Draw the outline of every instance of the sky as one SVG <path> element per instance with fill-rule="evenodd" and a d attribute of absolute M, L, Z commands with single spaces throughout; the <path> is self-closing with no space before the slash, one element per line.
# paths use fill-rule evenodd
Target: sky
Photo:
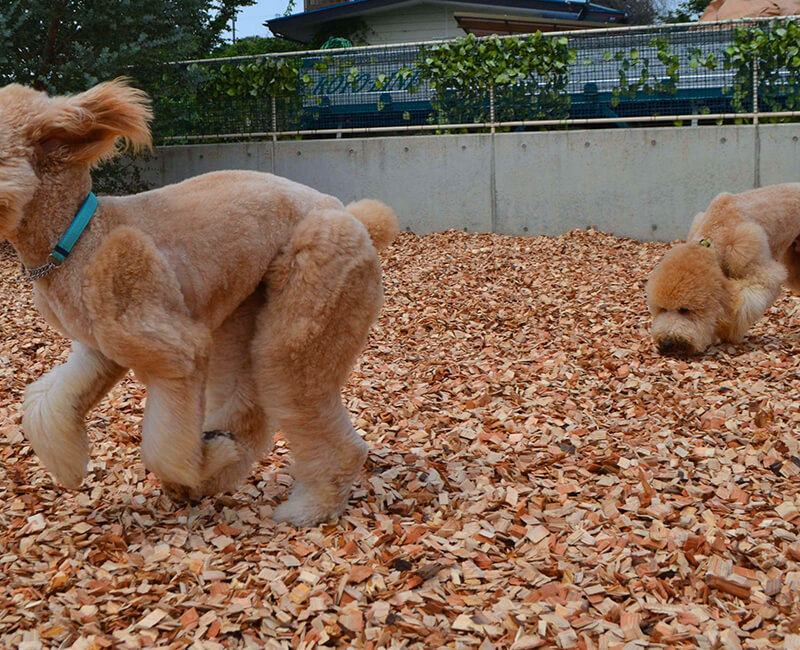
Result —
<path fill-rule="evenodd" d="M 258 0 L 253 6 L 242 8 L 237 16 L 236 27 L 236 39 L 248 36 L 273 36 L 263 24 L 267 20 L 284 14 L 290 0 Z M 303 0 L 296 0 L 293 13 L 303 12 Z M 226 36 L 230 38 L 230 31 Z"/>

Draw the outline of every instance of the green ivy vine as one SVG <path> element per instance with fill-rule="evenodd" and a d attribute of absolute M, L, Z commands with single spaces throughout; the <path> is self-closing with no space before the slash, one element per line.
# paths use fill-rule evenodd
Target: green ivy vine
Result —
<path fill-rule="evenodd" d="M 495 93 L 495 121 L 531 119 L 559 119 L 569 116 L 570 99 L 566 91 L 568 68 L 576 59 L 576 52 L 568 46 L 568 38 L 547 38 L 540 31 L 526 37 L 508 38 L 493 37 L 478 39 L 472 34 L 449 42 L 422 48 L 413 67 L 418 75 L 418 83 L 427 83 L 432 91 L 432 101 L 435 123 L 464 123 L 487 122 L 490 118 L 489 93 Z M 407 68 L 399 74 L 411 74 Z"/>
<path fill-rule="evenodd" d="M 495 122 L 566 118 L 570 116 L 571 100 L 567 88 L 570 70 L 578 55 L 566 37 L 550 37 L 539 32 L 525 36 L 477 38 L 473 35 L 421 48 L 415 61 L 398 71 L 387 71 L 384 59 L 373 53 L 325 53 L 307 57 L 274 56 L 225 62 L 221 65 L 197 64 L 179 67 L 163 75 L 158 85 L 160 137 L 183 133 L 210 134 L 230 132 L 230 115 L 245 115 L 254 132 L 272 129 L 272 97 L 277 101 L 277 129 L 292 130 L 317 123 L 335 95 L 350 93 L 374 97 L 374 111 L 391 110 L 393 92 L 430 89 L 431 121 L 436 124 L 482 123 L 490 121 L 490 96 L 494 94 Z M 795 18 L 771 23 L 752 24 L 735 30 L 732 42 L 720 56 L 697 47 L 675 51 L 668 34 L 650 39 L 644 47 L 605 52 L 602 56 L 606 63 L 616 62 L 617 81 L 609 99 L 613 107 L 642 95 L 668 97 L 677 94 L 681 74 L 702 69 L 727 71 L 731 80 L 723 92 L 733 112 L 749 112 L 753 106 L 753 65 L 757 65 L 760 108 L 764 111 L 800 110 L 800 24 Z M 709 113 L 708 106 L 698 105 L 698 114 Z M 411 119 L 407 110 L 402 119 Z M 593 66 L 591 58 L 583 62 Z"/>
<path fill-rule="evenodd" d="M 298 61 L 293 57 L 283 57 L 265 58 L 226 63 L 217 68 L 204 68 L 207 76 L 201 90 L 210 96 L 218 98 L 231 97 L 238 98 L 264 96 L 280 96 L 297 93 L 300 85 L 300 79 Z"/>
<path fill-rule="evenodd" d="M 759 109 L 771 111 L 790 111 L 800 109 L 800 24 L 794 19 L 761 26 L 750 26 L 736 30 L 733 43 L 727 47 L 724 56 L 724 67 L 734 71 L 734 77 L 729 90 L 732 94 L 732 105 L 735 111 L 748 111 L 753 109 L 753 82 L 754 64 L 758 66 Z"/>
<path fill-rule="evenodd" d="M 649 95 L 664 94 L 671 95 L 676 93 L 680 72 L 680 58 L 671 48 L 668 40 L 661 37 L 655 37 L 649 41 L 648 45 L 655 50 L 656 58 L 664 67 L 664 76 L 656 76 L 650 72 L 650 57 L 641 55 L 638 49 L 634 48 L 628 51 L 607 52 L 603 55 L 606 61 L 613 59 L 618 62 L 618 71 L 619 85 L 612 90 L 611 106 L 617 106 L 622 98 L 635 99 L 639 93 Z"/>
<path fill-rule="evenodd" d="M 224 105 L 231 111 L 249 114 L 249 120 L 254 126 L 254 130 L 261 130 L 266 123 L 271 127 L 272 97 L 277 100 L 277 109 L 278 128 L 283 129 L 296 128 L 302 102 L 304 77 L 300 72 L 300 60 L 295 57 L 265 57 L 225 63 L 217 67 L 195 65 L 195 72 L 200 80 L 198 84 L 198 94 L 206 105 L 212 107 Z"/>

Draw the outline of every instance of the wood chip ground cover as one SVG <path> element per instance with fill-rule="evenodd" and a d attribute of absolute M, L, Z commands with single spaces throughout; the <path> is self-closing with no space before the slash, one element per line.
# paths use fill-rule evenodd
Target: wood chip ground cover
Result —
<path fill-rule="evenodd" d="M 55 486 L 20 434 L 22 387 L 65 358 L 69 344 L 49 330 L 32 306 L 30 288 L 12 283 L 17 259 L 6 249 L 0 257 L 0 646 L 12 648 L 311 648 L 321 646 L 365 648 L 800 648 L 800 455 L 799 442 L 800 309 L 786 292 L 740 345 L 718 346 L 700 360 L 661 359 L 649 339 L 643 281 L 667 245 L 632 242 L 594 231 L 574 231 L 562 237 L 519 238 L 451 232 L 421 237 L 405 233 L 384 255 L 386 306 L 345 391 L 346 404 L 371 447 L 367 467 L 342 520 L 310 530 L 275 524 L 270 517 L 290 485 L 287 448 L 281 440 L 239 491 L 187 507 L 171 503 L 141 464 L 139 449 L 143 388 L 130 376 L 93 411 L 88 424 L 93 446 L 90 476 L 78 492 Z"/>

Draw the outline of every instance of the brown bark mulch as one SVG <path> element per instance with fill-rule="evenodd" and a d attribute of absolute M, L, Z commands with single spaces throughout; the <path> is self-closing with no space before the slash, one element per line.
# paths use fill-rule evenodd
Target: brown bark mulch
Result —
<path fill-rule="evenodd" d="M 341 521 L 306 530 L 272 522 L 273 508 L 286 496 L 288 449 L 281 439 L 238 492 L 187 506 L 173 505 L 141 463 L 139 450 L 143 387 L 129 376 L 93 412 L 88 423 L 92 444 L 90 475 L 78 492 L 58 487 L 36 459 L 19 429 L 22 388 L 67 356 L 68 343 L 48 328 L 31 304 L 30 288 L 11 282 L 18 269 L 13 252 L 0 254 L 0 646 L 24 648 L 391 648 L 800 648 L 800 312 L 796 299 L 785 293 L 740 345 L 718 345 L 701 359 L 677 360 L 659 357 L 649 338 L 643 283 L 667 245 L 633 242 L 594 231 L 574 231 L 564 236 L 527 238 L 449 232 L 422 237 L 405 234 L 384 253 L 386 307 L 345 390 L 346 405 L 371 446 L 370 460 Z"/>

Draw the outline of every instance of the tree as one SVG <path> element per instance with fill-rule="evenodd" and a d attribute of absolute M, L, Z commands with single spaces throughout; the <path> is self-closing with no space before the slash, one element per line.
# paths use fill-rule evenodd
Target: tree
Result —
<path fill-rule="evenodd" d="M 599 4 L 614 9 L 625 11 L 628 17 L 628 23 L 634 25 L 649 25 L 657 22 L 663 9 L 664 0 L 600 0 Z"/>
<path fill-rule="evenodd" d="M 17 82 L 55 93 L 83 90 L 99 81 L 126 74 L 141 82 L 156 74 L 157 67 L 165 62 L 205 56 L 223 42 L 221 36 L 237 7 L 252 5 L 256 0 L 6 0 L 0 8 L 0 84 Z"/>
<path fill-rule="evenodd" d="M 289 52 L 307 49 L 307 45 L 278 37 L 249 36 L 244 38 L 239 39 L 233 44 L 229 44 L 216 48 L 212 53 L 212 57 L 229 57 L 276 53 Z"/>
<path fill-rule="evenodd" d="M 663 21 L 667 23 L 681 23 L 697 21 L 712 0 L 686 0 L 681 3 L 673 10 L 666 13 L 662 16 Z"/>

